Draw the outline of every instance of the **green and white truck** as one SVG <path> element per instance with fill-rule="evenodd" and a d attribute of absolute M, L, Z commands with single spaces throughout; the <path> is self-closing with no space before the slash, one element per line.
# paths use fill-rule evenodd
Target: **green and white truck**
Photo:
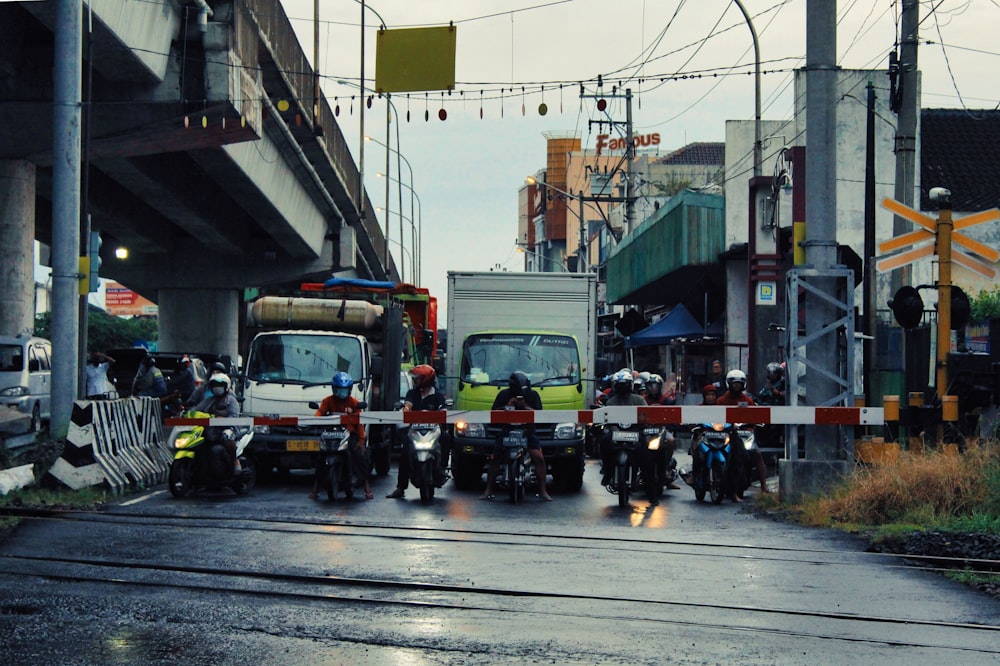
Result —
<path fill-rule="evenodd" d="M 511 372 L 521 370 L 531 378 L 532 386 L 540 395 L 544 410 L 588 410 L 594 390 L 596 329 L 596 278 L 595 274 L 486 272 L 448 272 L 447 349 L 447 394 L 454 398 L 456 410 L 490 410 L 498 392 L 507 387 Z M 581 487 L 585 462 L 585 424 L 570 422 L 536 425 L 549 472 L 559 487 L 575 492 Z M 488 424 L 456 423 L 452 453 L 452 474 L 459 489 L 478 488 L 499 430 Z"/>

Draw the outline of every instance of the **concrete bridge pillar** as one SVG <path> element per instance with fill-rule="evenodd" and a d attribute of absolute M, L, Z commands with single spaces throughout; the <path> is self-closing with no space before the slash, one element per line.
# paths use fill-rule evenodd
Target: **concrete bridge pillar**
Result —
<path fill-rule="evenodd" d="M 159 289 L 158 294 L 159 322 L 159 349 L 166 351 L 219 353 L 230 354 L 235 360 L 239 351 L 239 325 L 242 314 L 240 307 L 242 292 L 234 289 Z"/>
<path fill-rule="evenodd" d="M 14 335 L 32 332 L 34 327 L 34 259 L 36 170 L 34 163 L 17 160 L 0 160 L 0 284 L 4 286 L 0 291 L 0 335 Z"/>

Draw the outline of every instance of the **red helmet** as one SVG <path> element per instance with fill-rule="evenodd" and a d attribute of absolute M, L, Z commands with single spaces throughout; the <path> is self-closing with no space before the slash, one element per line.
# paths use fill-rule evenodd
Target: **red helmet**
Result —
<path fill-rule="evenodd" d="M 409 373 L 413 380 L 415 388 L 423 388 L 433 385 L 436 378 L 435 370 L 430 365 L 420 364 L 411 369 Z"/>

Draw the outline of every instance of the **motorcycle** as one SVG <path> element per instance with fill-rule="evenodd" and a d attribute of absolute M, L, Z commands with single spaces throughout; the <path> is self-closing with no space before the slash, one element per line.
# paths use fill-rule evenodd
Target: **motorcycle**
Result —
<path fill-rule="evenodd" d="M 497 484 L 506 488 L 510 503 L 516 503 L 524 499 L 526 488 L 531 483 L 536 482 L 533 463 L 527 449 L 527 429 L 522 425 L 505 425 L 498 434 L 503 452 L 504 457 L 501 462 Z"/>
<path fill-rule="evenodd" d="M 672 454 L 668 456 L 669 447 L 666 443 L 674 440 L 674 434 L 664 426 L 660 425 L 652 426 L 646 425 L 642 433 L 648 438 L 647 445 L 647 450 L 653 459 L 654 485 L 656 497 L 662 497 L 667 487 L 678 478 L 677 461 Z"/>
<path fill-rule="evenodd" d="M 345 425 L 334 425 L 325 428 L 320 435 L 320 469 L 317 473 L 330 501 L 334 501 L 342 490 L 348 502 L 353 499 L 354 476 L 350 448 L 352 434 Z"/>
<path fill-rule="evenodd" d="M 441 464 L 442 452 L 441 439 L 442 433 L 441 426 L 437 424 L 413 424 L 408 427 L 407 438 L 408 445 L 404 455 L 410 456 L 410 483 L 419 490 L 421 501 L 426 504 L 433 500 L 435 489 L 443 486 L 449 477 L 443 469 Z"/>
<path fill-rule="evenodd" d="M 627 507 L 631 492 L 643 489 L 651 504 L 656 504 L 666 482 L 661 477 L 658 481 L 657 460 L 664 430 L 662 426 L 644 426 L 640 424 L 620 423 L 610 425 L 610 445 L 613 451 L 614 473 L 605 487 L 609 493 L 617 494 L 619 507 Z"/>
<path fill-rule="evenodd" d="M 168 473 L 168 486 L 171 494 L 178 498 L 190 496 L 200 488 L 216 490 L 229 486 L 238 494 L 245 495 L 254 488 L 256 481 L 256 472 L 251 460 L 242 454 L 254 435 L 252 428 L 242 431 L 214 426 L 199 426 L 178 426 L 172 431 L 171 438 L 174 457 Z M 222 442 L 227 437 L 236 437 L 236 454 L 241 466 L 240 472 L 234 472 L 233 460 Z M 210 418 L 209 413 L 193 412 L 186 415 L 193 418 Z"/>
<path fill-rule="evenodd" d="M 753 445 L 753 427 L 727 423 L 710 423 L 697 426 L 694 430 L 695 437 L 691 453 L 694 463 L 692 470 L 684 476 L 684 481 L 693 487 L 697 501 L 704 501 L 707 492 L 713 504 L 719 504 L 725 496 L 742 498 L 745 490 L 750 486 L 750 473 L 747 452 Z"/>

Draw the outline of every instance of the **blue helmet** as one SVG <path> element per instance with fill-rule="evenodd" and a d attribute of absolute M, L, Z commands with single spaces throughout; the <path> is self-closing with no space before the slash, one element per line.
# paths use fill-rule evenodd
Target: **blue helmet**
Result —
<path fill-rule="evenodd" d="M 347 373 L 342 371 L 337 373 L 333 376 L 331 381 L 333 392 L 335 396 L 342 399 L 346 398 L 350 395 L 354 382 L 353 378 Z"/>

